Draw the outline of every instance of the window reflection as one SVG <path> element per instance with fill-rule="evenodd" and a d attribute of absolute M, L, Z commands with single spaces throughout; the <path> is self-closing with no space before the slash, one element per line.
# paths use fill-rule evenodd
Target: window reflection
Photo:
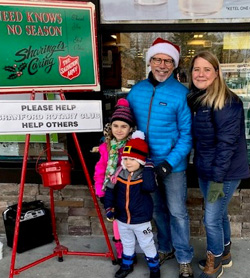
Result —
<path fill-rule="evenodd" d="M 177 33 L 154 33 L 125 33 L 111 34 L 105 37 L 102 50 L 106 62 L 109 57 L 109 67 L 105 66 L 102 68 L 104 79 L 104 83 L 103 87 L 107 102 L 108 103 L 106 112 L 112 112 L 113 107 L 112 103 L 116 103 L 117 98 L 126 96 L 132 85 L 143 79 L 147 78 L 150 68 L 146 65 L 145 58 L 147 50 L 158 36 L 178 44 L 181 48 L 181 56 L 179 66 L 175 72 L 176 78 L 185 85 L 188 86 L 188 74 L 190 61 L 199 51 L 206 50 L 210 51 L 216 55 L 220 61 L 225 79 L 229 87 L 242 98 L 244 105 L 246 124 L 246 132 L 249 154 L 249 163 L 250 161 L 250 32 L 236 32 L 232 33 L 214 32 L 199 32 Z"/>

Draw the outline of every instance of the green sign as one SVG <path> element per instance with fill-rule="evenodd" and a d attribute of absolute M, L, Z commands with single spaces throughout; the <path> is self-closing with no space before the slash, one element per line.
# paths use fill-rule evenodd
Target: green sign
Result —
<path fill-rule="evenodd" d="M 14 92 L 18 93 L 36 91 L 34 92 L 59 91 L 79 91 L 100 90 L 97 59 L 97 53 L 95 11 L 95 7 L 92 3 L 86 2 L 20 1 L 8 1 L 0 0 L 0 34 L 1 38 L 0 51 L 0 93 L 5 93 Z"/>

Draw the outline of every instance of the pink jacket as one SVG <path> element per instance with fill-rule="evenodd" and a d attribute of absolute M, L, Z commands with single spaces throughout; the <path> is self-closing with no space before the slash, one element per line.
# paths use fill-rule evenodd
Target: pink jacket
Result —
<path fill-rule="evenodd" d="M 100 197 L 104 197 L 105 193 L 102 189 L 105 177 L 106 167 L 107 169 L 108 156 L 109 156 L 108 152 L 107 143 L 102 143 L 99 147 L 100 158 L 98 162 L 96 163 L 94 176 L 95 186 L 95 191 L 97 196 Z M 123 149 L 124 148 L 120 148 L 118 151 L 118 165 L 116 166 L 119 166 L 121 162 L 121 157 Z"/>

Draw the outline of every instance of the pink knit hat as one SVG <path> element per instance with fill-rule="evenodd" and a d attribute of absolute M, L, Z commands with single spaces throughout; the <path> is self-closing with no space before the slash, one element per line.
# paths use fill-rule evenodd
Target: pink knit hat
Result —
<path fill-rule="evenodd" d="M 150 60 L 154 55 L 159 54 L 165 54 L 171 56 L 173 59 L 175 64 L 175 68 L 177 68 L 179 63 L 180 53 L 180 47 L 167 40 L 165 40 L 161 38 L 157 38 L 152 44 L 152 45 L 148 50 L 146 57 L 146 61 L 147 65 L 149 64 Z"/>
<path fill-rule="evenodd" d="M 135 123 L 134 118 L 131 111 L 129 106 L 129 102 L 124 98 L 120 98 L 117 102 L 116 107 L 115 105 L 115 110 L 111 118 L 111 123 L 115 121 L 123 121 L 129 124 L 131 126 L 129 127 L 134 127 Z"/>

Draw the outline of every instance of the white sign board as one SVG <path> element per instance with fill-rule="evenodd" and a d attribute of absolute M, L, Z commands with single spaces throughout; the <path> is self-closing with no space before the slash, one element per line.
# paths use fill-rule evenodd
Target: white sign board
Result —
<path fill-rule="evenodd" d="M 28 134 L 59 133 L 88 132 L 101 131 L 103 130 L 102 117 L 102 108 L 101 101 L 96 100 L 72 101 L 30 100 L 28 101 L 0 100 L 0 134 Z"/>
<path fill-rule="evenodd" d="M 250 3 L 249 0 L 212 0 L 208 1 L 204 0 L 124 0 L 100 0 L 101 18 L 101 23 L 119 22 L 128 21 L 125 23 L 142 23 L 149 22 L 153 23 L 166 22 L 171 22 L 176 23 L 176 20 L 187 20 L 196 23 L 195 20 L 199 19 L 203 22 L 209 22 L 209 19 L 213 19 L 217 22 L 233 19 L 235 20 L 242 21 L 249 18 Z"/>

